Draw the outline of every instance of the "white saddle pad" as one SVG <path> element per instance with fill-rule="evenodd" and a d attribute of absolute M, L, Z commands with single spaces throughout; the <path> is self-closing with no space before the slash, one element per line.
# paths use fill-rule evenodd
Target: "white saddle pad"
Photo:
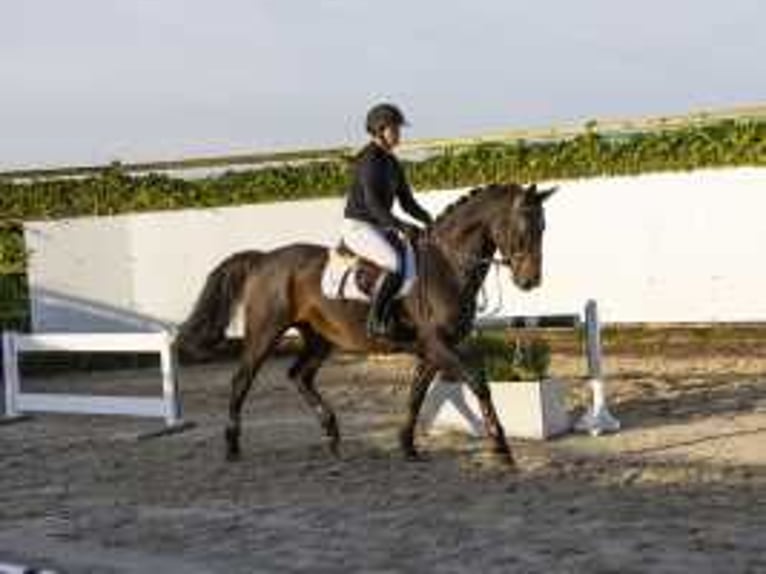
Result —
<path fill-rule="evenodd" d="M 333 299 L 345 299 L 365 301 L 371 300 L 359 287 L 355 279 L 356 275 L 356 270 L 360 260 L 358 257 L 342 255 L 335 249 L 329 249 L 329 256 L 322 274 L 321 287 L 323 294 L 327 297 Z M 417 277 L 414 248 L 408 242 L 406 246 L 404 266 L 404 279 L 396 297 L 401 298 L 407 295 L 411 290 Z"/>

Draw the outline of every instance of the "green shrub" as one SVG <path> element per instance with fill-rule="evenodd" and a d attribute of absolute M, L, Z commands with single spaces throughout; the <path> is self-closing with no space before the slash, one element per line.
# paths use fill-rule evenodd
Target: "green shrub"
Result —
<path fill-rule="evenodd" d="M 471 369 L 480 374 L 484 381 L 510 381 L 539 380 L 547 378 L 550 362 L 550 347 L 544 340 L 537 338 L 530 339 L 509 337 L 501 333 L 480 333 L 467 339 L 461 346 L 461 353 Z"/>

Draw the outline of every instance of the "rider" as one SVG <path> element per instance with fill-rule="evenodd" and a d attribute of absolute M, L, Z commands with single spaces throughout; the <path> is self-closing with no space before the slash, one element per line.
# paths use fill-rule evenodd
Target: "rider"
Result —
<path fill-rule="evenodd" d="M 394 231 L 402 232 L 413 239 L 419 233 L 419 228 L 396 217 L 391 213 L 395 197 L 406 213 L 427 226 L 433 222 L 431 216 L 414 198 L 401 165 L 392 151 L 400 142 L 400 128 L 407 125 L 404 115 L 397 107 L 389 103 L 381 103 L 371 108 L 367 114 L 366 129 L 372 139 L 355 157 L 352 183 L 348 193 L 342 236 L 346 245 L 357 254 L 379 265 L 385 271 L 375 286 L 367 326 L 370 336 L 387 336 L 390 332 L 390 310 L 391 304 L 402 283 L 403 264 L 395 248 L 387 237 L 387 233 Z"/>

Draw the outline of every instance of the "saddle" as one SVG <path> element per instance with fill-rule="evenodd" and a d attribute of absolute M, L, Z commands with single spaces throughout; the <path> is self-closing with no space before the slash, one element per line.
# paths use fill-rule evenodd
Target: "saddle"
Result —
<path fill-rule="evenodd" d="M 322 292 L 327 298 L 353 300 L 370 301 L 377 282 L 384 270 L 375 263 L 357 254 L 341 241 L 336 247 L 329 249 L 328 259 L 322 274 Z M 416 277 L 414 250 L 408 242 L 396 236 L 391 242 L 399 253 L 399 258 L 403 263 L 403 278 L 402 285 L 396 297 L 401 298 L 409 292 Z"/>
<path fill-rule="evenodd" d="M 335 253 L 340 257 L 344 259 L 347 264 L 347 270 L 343 275 L 339 287 L 339 291 L 341 295 L 345 292 L 348 280 L 354 281 L 359 290 L 368 297 L 372 297 L 374 288 L 383 271 L 380 267 L 371 261 L 356 254 L 347 246 L 341 241 L 339 245 L 335 248 Z"/>

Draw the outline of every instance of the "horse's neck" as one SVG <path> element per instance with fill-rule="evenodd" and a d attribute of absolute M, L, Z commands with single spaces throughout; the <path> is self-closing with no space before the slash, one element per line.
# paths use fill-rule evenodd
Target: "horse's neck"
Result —
<path fill-rule="evenodd" d="M 447 208 L 443 214 L 438 217 L 432 232 L 433 241 L 459 283 L 460 289 L 460 317 L 456 332 L 458 338 L 464 337 L 470 330 L 476 310 L 476 296 L 488 273 L 491 259 L 496 248 L 489 230 L 494 215 L 507 204 L 508 193 L 507 189 L 493 186 L 477 188 Z"/>
<path fill-rule="evenodd" d="M 449 263 L 461 286 L 461 292 L 475 295 L 480 287 L 488 271 L 489 261 L 495 250 L 495 245 L 491 242 L 484 226 L 476 225 L 466 229 L 452 229 L 436 235 L 436 243 L 445 258 Z"/>
<path fill-rule="evenodd" d="M 497 187 L 490 187 L 474 189 L 446 209 L 444 213 L 437 219 L 433 233 L 437 244 L 449 262 L 454 272 L 464 286 L 469 288 L 478 281 L 475 291 L 482 285 L 476 276 L 478 272 L 476 266 L 482 260 L 490 258 L 496 249 L 490 237 L 489 229 L 491 220 L 498 207 L 497 200 L 504 196 Z M 481 278 L 486 275 L 486 267 Z"/>
<path fill-rule="evenodd" d="M 490 267 L 490 261 L 496 248 L 489 238 L 488 234 L 483 226 L 475 226 L 469 231 L 455 230 L 451 233 L 437 235 L 437 244 L 443 256 L 447 260 L 460 284 L 460 317 L 456 331 L 457 337 L 462 339 L 471 329 L 476 310 L 476 300 L 478 292 L 484 282 Z"/>

